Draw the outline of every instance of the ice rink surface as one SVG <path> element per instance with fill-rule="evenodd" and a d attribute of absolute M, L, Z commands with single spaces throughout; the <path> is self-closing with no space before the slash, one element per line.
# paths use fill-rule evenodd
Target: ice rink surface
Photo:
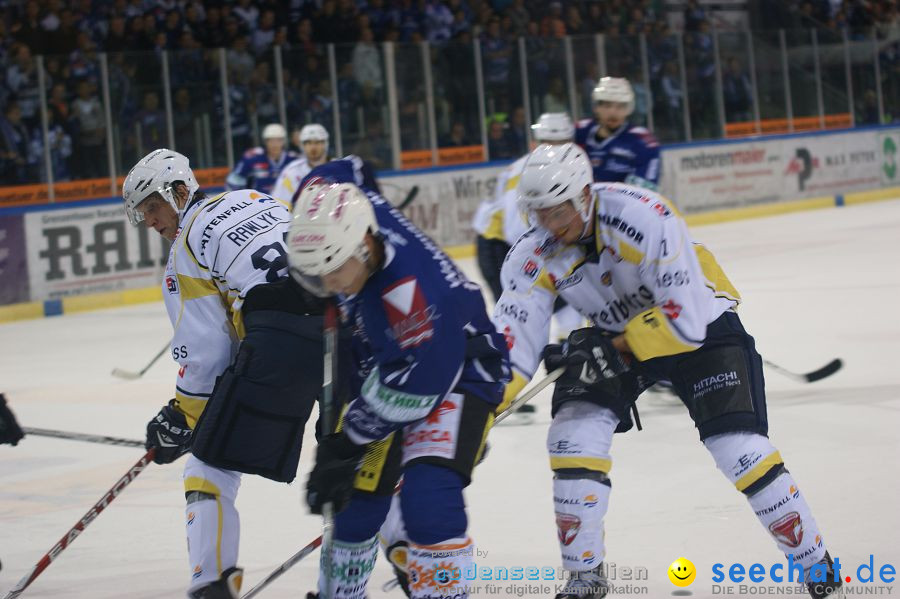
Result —
<path fill-rule="evenodd" d="M 767 373 L 770 435 L 812 507 L 832 556 L 838 556 L 857 589 L 855 567 L 873 557 L 876 570 L 885 563 L 900 569 L 900 467 L 900 322 L 895 304 L 900 293 L 900 200 L 694 228 L 694 238 L 708 245 L 745 299 L 740 312 L 763 357 L 797 372 L 813 370 L 839 356 L 845 369 L 818 384 L 800 384 L 771 371 Z M 784 559 L 741 495 L 717 472 L 682 405 L 646 395 L 638 402 L 645 431 L 618 435 L 613 446 L 612 499 L 606 523 L 607 561 L 617 566 L 615 597 L 671 597 L 675 589 L 665 574 L 670 563 L 681 555 L 693 561 L 699 574 L 688 590 L 695 598 L 720 597 L 712 580 L 712 564 L 772 564 Z M 169 338 L 170 326 L 161 303 L 0 325 L 0 385 L 22 425 L 143 439 L 144 425 L 172 395 L 176 367 L 166 357 L 138 381 L 126 382 L 109 376 L 114 366 L 139 371 Z M 25 592 L 24 597 L 143 598 L 182 597 L 188 581 L 180 462 L 169 466 L 150 465 Z M 60 537 L 141 456 L 141 450 L 29 436 L 16 447 L 0 446 L 0 596 L 4 595 Z M 537 397 L 537 422 L 528 426 L 498 426 L 490 435 L 492 450 L 467 492 L 471 533 L 478 546 L 478 567 L 555 567 L 559 565 L 549 467 L 543 443 L 549 419 L 549 393 Z M 300 492 L 314 452 L 309 429 L 297 481 L 289 486 L 245 475 L 237 503 L 242 519 L 240 563 L 245 569 L 245 591 L 320 533 L 321 521 L 306 512 Z M 316 586 L 318 552 L 295 566 L 260 597 L 301 597 Z M 483 580 L 477 597 L 552 597 L 553 582 L 499 583 L 499 592 L 488 594 Z M 391 571 L 380 557 L 370 589 L 372 597 L 402 597 L 401 591 L 382 592 Z M 624 568 L 646 573 L 646 580 L 628 580 Z M 474 261 L 462 260 L 463 268 L 474 276 Z M 764 596 L 789 596 L 786 588 Z M 747 596 L 734 584 L 732 593 Z"/>

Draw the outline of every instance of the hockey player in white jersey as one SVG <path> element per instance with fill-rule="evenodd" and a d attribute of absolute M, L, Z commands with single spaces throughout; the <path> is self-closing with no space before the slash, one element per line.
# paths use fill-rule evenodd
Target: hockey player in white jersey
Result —
<path fill-rule="evenodd" d="M 472 225 L 477 234 L 476 242 L 477 260 L 480 271 L 491 290 L 495 301 L 502 292 L 500 277 L 500 271 L 506 255 L 512 245 L 529 227 L 526 219 L 517 207 L 517 187 L 522 169 L 528 156 L 526 153 L 498 174 L 492 196 L 482 201 L 474 215 Z M 558 144 L 571 142 L 575 134 L 575 126 L 567 113 L 543 113 L 532 127 L 532 137 L 537 143 Z"/>
<path fill-rule="evenodd" d="M 309 173 L 312 169 L 328 161 L 329 141 L 329 133 L 321 124 L 306 124 L 301 130 L 299 136 L 303 156 L 287 164 L 281 172 L 274 184 L 271 193 L 272 197 L 290 205 L 293 195 L 300 189 L 300 183 Z"/>
<path fill-rule="evenodd" d="M 821 531 L 803 495 L 769 439 L 762 361 L 736 312 L 740 297 L 708 249 L 692 240 L 685 222 L 668 200 L 655 192 L 621 183 L 592 183 L 591 166 L 582 149 L 571 145 L 537 147 L 527 159 L 519 185 L 520 208 L 528 212 L 534 225 L 510 251 L 502 272 L 504 291 L 496 306 L 494 320 L 507 336 L 514 378 L 505 395 L 515 394 L 533 375 L 543 354 L 547 370 L 566 368 L 554 391 L 547 445 L 554 474 L 553 491 L 562 561 L 572 575 L 557 599 L 599 599 L 609 592 L 602 564 L 606 554 L 603 523 L 610 496 L 611 445 L 613 434 L 632 428 L 631 410 L 642 389 L 653 380 L 667 378 L 689 411 L 704 444 L 722 473 L 745 495 L 758 520 L 791 562 L 797 563 L 812 598 L 828 597 L 839 588 Z M 564 345 L 547 345 L 549 316 L 559 295 L 594 324 L 572 332 Z"/>
<path fill-rule="evenodd" d="M 231 599 L 237 597 L 242 571 L 237 567 L 239 521 L 235 503 L 242 471 L 289 483 L 296 473 L 304 427 L 320 388 L 323 366 L 321 334 L 323 302 L 301 289 L 287 275 L 287 255 L 283 241 L 291 215 L 287 207 L 269 196 L 253 190 L 236 190 L 208 198 L 200 191 L 185 155 L 159 148 L 139 161 L 126 176 L 122 190 L 126 213 L 133 225 L 144 224 L 172 242 L 163 280 L 163 296 L 174 330 L 171 355 L 180 365 L 172 398 L 148 424 L 146 448 L 155 450 L 154 461 L 164 465 L 191 451 L 184 468 L 190 585 L 188 596 L 195 599 Z"/>

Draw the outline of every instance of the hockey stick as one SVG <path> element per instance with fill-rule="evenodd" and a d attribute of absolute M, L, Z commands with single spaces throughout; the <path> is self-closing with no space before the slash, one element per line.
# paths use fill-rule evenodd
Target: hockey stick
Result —
<path fill-rule="evenodd" d="M 159 352 L 143 369 L 138 372 L 128 371 L 118 368 L 114 368 L 111 374 L 116 377 L 128 380 L 133 380 L 141 377 L 156 363 L 169 348 L 169 343 L 167 343 Z"/>
<path fill-rule="evenodd" d="M 801 382 L 810 383 L 818 381 L 832 375 L 842 368 L 843 364 L 842 360 L 838 358 L 833 360 L 821 368 L 804 374 L 795 373 L 780 366 L 768 360 L 763 359 L 764 364 L 779 373 L 793 379 Z"/>
<path fill-rule="evenodd" d="M 318 547 L 323 544 L 323 533 L 283 563 L 259 583 L 252 588 L 247 594 L 241 596 L 241 599 L 251 599 L 298 562 L 311 553 Z M 565 368 L 558 368 L 552 372 L 528 391 L 516 399 L 502 412 L 495 418 L 494 424 L 498 423 L 511 413 L 532 399 L 547 386 L 554 382 L 565 372 Z"/>
<path fill-rule="evenodd" d="M 23 427 L 22 430 L 26 435 L 32 435 L 72 440 L 103 444 L 133 447 L 144 447 L 144 442 L 139 440 L 100 435 L 73 432 L 39 428 Z"/>
<path fill-rule="evenodd" d="M 319 536 L 291 557 L 241 597 L 241 599 L 250 599 L 254 597 L 272 582 L 297 563 L 318 548 L 322 543 L 323 537 Z"/>
<path fill-rule="evenodd" d="M 401 211 L 411 204 L 417 196 L 419 191 L 419 185 L 414 185 L 409 191 L 404 200 L 395 208 Z"/>
<path fill-rule="evenodd" d="M 324 316 L 324 369 L 323 374 L 322 397 L 320 404 L 320 418 L 323 430 L 329 433 L 334 429 L 333 409 L 334 393 L 334 384 L 337 366 L 337 354 L 338 318 L 336 305 L 332 302 L 327 305 Z M 332 599 L 329 595 L 333 593 L 332 586 L 331 549 L 333 544 L 334 524 L 334 512 L 332 502 L 327 502 L 322 506 L 323 526 L 322 540 L 323 550 L 323 567 L 325 574 L 326 594 L 322 599 Z"/>
<path fill-rule="evenodd" d="M 16 599 L 84 530 L 91 523 L 147 466 L 152 461 L 155 449 L 150 449 L 108 490 L 104 494 L 87 512 L 40 560 L 25 577 L 24 577 L 10 590 L 4 599 Z"/>

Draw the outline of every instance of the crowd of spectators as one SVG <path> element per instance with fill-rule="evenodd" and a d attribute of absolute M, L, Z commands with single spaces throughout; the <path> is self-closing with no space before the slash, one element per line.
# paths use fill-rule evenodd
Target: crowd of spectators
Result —
<path fill-rule="evenodd" d="M 662 139 L 683 139 L 682 107 L 688 93 L 694 137 L 718 134 L 711 89 L 715 82 L 714 49 L 710 17 L 699 0 L 687 0 L 683 14 L 687 90 L 683 88 L 677 48 L 663 0 L 103 0 L 0 0 L 0 185 L 47 180 L 36 57 L 43 54 L 51 170 L 54 181 L 109 176 L 106 140 L 112 137 L 115 173 L 122 174 L 139 156 L 169 140 L 170 129 L 176 133 L 176 145 L 199 167 L 226 165 L 224 110 L 227 98 L 235 157 L 255 142 L 266 123 L 281 121 L 274 47 L 280 47 L 287 124 L 291 129 L 316 121 L 333 130 L 338 112 L 345 152 L 361 153 L 381 168 L 391 167 L 384 57 L 379 42 L 394 41 L 401 145 L 404 150 L 428 149 L 430 132 L 425 111 L 427 93 L 419 42 L 429 42 L 438 143 L 443 147 L 482 144 L 475 80 L 473 39 L 480 39 L 486 98 L 488 159 L 512 158 L 527 150 L 518 39 L 526 39 L 531 113 L 579 108 L 578 117 L 590 115 L 590 93 L 599 75 L 592 34 L 606 34 L 606 72 L 632 79 L 637 96 L 636 120 L 645 121 L 650 110 Z M 737 56 L 723 56 L 723 86 L 728 119 L 750 117 L 750 91 L 746 65 Z M 798 14 L 836 6 L 856 24 L 858 5 L 866 6 L 878 23 L 897 19 L 896 0 L 823 0 L 819 2 L 780 2 Z M 577 99 L 569 102 L 563 36 L 575 36 Z M 108 131 L 99 55 L 106 52 L 111 127 Z M 339 106 L 334 107 L 328 45 L 334 43 Z M 639 38 L 646 33 L 650 89 L 644 85 Z M 161 82 L 167 67 L 171 98 Z M 221 83 L 222 67 L 228 81 L 224 98 Z M 173 123 L 166 122 L 167 103 L 172 107 Z"/>
<path fill-rule="evenodd" d="M 755 20 L 761 29 L 797 29 L 813 27 L 820 27 L 825 30 L 839 33 L 845 31 L 853 38 L 859 39 L 873 35 L 881 39 L 888 37 L 891 30 L 900 27 L 900 7 L 897 0 L 764 0 L 753 4 Z"/>

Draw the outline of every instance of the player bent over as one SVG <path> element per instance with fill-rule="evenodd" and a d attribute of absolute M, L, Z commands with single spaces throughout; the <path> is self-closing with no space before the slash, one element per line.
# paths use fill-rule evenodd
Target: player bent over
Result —
<path fill-rule="evenodd" d="M 535 225 L 512 248 L 502 271 L 504 290 L 494 313 L 499 328 L 508 331 L 514 380 L 506 392 L 514 393 L 534 374 L 542 352 L 548 370 L 567 367 L 554 390 L 547 444 L 554 476 L 553 491 L 563 564 L 573 575 L 557 599 L 602 598 L 609 590 L 602 566 L 605 553 L 603 521 L 610 495 L 611 445 L 613 434 L 632 428 L 630 410 L 643 388 L 653 380 L 667 379 L 687 407 L 704 444 L 723 473 L 747 498 L 759 521 L 785 555 L 801 565 L 810 595 L 825 598 L 842 585 L 835 579 L 822 534 L 803 495 L 769 438 L 761 358 L 736 313 L 740 297 L 710 252 L 692 240 L 684 220 L 665 198 L 655 192 L 621 183 L 592 183 L 591 165 L 580 147 L 570 145 L 537 147 L 526 162 L 519 185 L 521 209 L 529 212 Z M 573 331 L 565 344 L 547 346 L 549 317 L 557 294 L 592 322 L 594 327 Z"/>
<path fill-rule="evenodd" d="M 287 275 L 287 255 L 283 240 L 289 226 L 290 209 L 266 195 L 252 190 L 239 190 L 208 197 L 201 193 L 186 156 L 161 148 L 142 158 L 130 171 L 123 185 L 124 206 L 132 224 L 144 223 L 172 242 L 163 281 L 163 296 L 174 330 L 171 353 L 180 366 L 174 397 L 147 426 L 147 449 L 154 448 L 156 463 L 168 463 L 191 451 L 184 468 L 186 527 L 191 574 L 189 597 L 211 599 L 237 598 L 242 574 L 237 565 L 240 520 L 234 505 L 242 471 L 289 483 L 296 473 L 304 427 L 323 380 L 322 301 L 301 289 Z"/>
<path fill-rule="evenodd" d="M 486 434 L 510 373 L 505 342 L 488 318 L 479 287 L 467 280 L 448 256 L 377 193 L 361 191 L 354 183 L 313 183 L 300 191 L 288 239 L 292 273 L 310 289 L 339 296 L 344 319 L 353 325 L 353 351 L 359 375 L 357 395 L 346 408 L 339 431 L 322 438 L 307 486 L 307 501 L 315 514 L 328 502 L 334 503 L 336 518 L 330 571 L 320 571 L 319 596 L 337 599 L 363 598 L 377 554 L 377 532 L 387 516 L 395 483 L 403 476 L 399 500 L 409 543 L 407 566 L 411 598 L 466 598 L 459 574 L 473 561 L 473 544 L 467 533 L 467 518 L 462 493 L 483 450 Z"/>

